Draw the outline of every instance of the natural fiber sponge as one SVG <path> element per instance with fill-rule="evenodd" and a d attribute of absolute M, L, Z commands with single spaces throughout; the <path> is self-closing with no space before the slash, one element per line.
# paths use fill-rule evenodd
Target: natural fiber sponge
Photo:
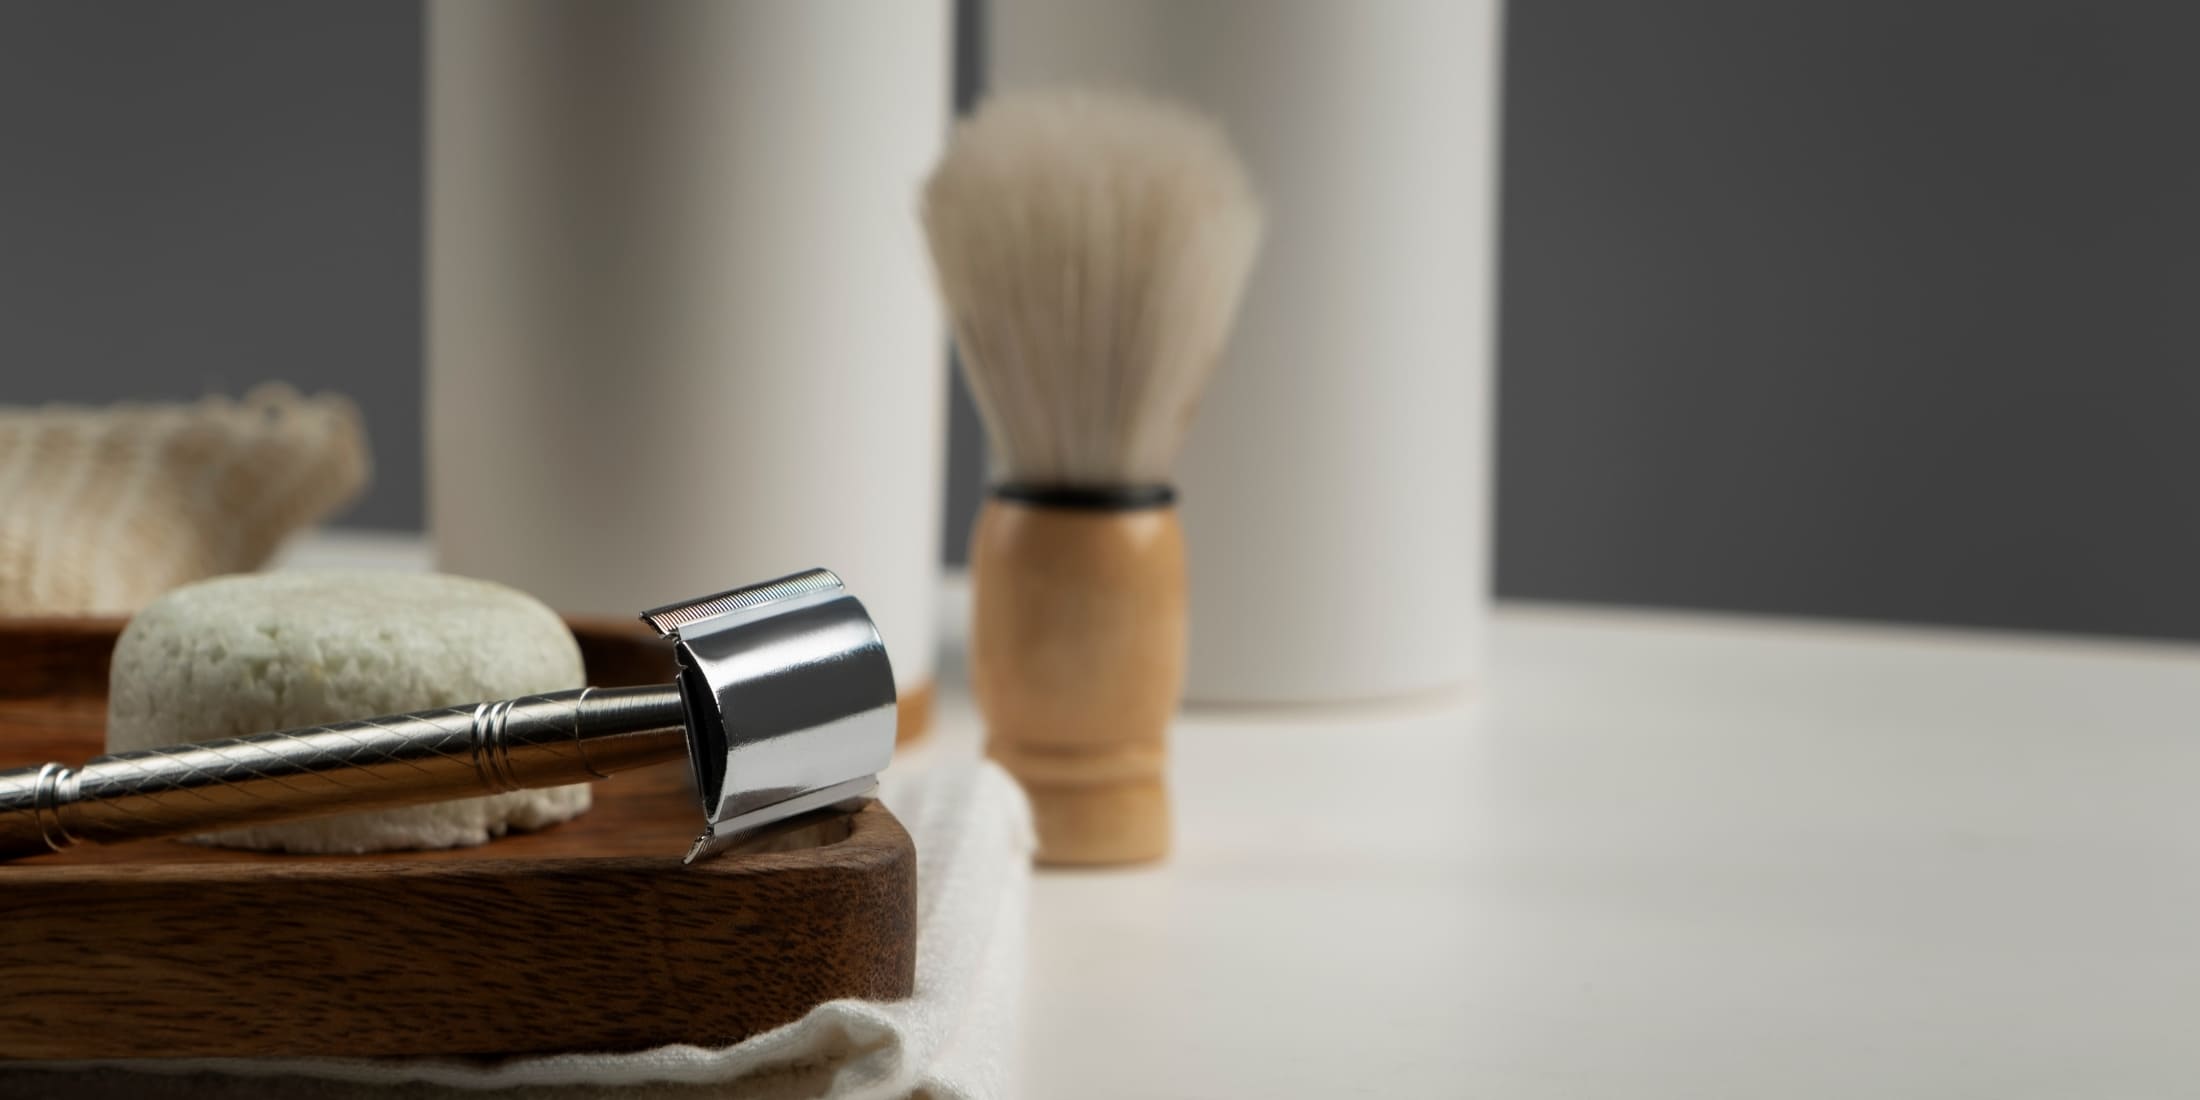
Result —
<path fill-rule="evenodd" d="M 393 572 L 333 571 L 238 575 L 212 579 L 169 591 L 134 616 L 118 640 L 111 664 L 107 746 L 113 752 L 583 687 L 583 666 L 575 640 L 558 615 L 523 593 L 494 583 L 450 576 Z M 296 852 L 344 853 L 476 845 L 512 830 L 544 827 L 577 816 L 590 805 L 589 786 L 583 784 L 233 829 L 192 839 L 217 845 Z"/>

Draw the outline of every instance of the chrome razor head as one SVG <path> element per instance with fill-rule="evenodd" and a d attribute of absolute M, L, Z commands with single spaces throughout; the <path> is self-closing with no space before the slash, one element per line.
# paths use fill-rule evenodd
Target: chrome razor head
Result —
<path fill-rule="evenodd" d="M 689 756 L 705 816 L 705 829 L 685 859 L 691 863 L 729 845 L 749 831 L 807 812 L 858 800 L 875 790 L 876 775 L 890 763 L 895 741 L 896 693 L 887 651 L 866 611 L 830 570 L 818 569 L 652 610 L 640 618 L 674 643 L 680 669 L 678 684 L 687 714 Z"/>

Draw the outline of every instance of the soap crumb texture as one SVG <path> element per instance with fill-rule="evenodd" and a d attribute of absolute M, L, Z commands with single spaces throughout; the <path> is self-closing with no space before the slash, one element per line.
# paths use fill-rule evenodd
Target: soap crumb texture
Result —
<path fill-rule="evenodd" d="M 576 688 L 586 683 L 578 646 L 560 618 L 537 600 L 505 586 L 459 577 L 368 571 L 327 571 L 221 577 L 171 591 L 133 618 L 117 641 L 110 673 L 107 748 L 117 752 Z M 589 807 L 590 788 L 583 784 L 220 831 L 192 839 L 217 845 L 305 853 L 346 853 L 478 845 L 514 829 L 537 829 L 573 818 Z"/>

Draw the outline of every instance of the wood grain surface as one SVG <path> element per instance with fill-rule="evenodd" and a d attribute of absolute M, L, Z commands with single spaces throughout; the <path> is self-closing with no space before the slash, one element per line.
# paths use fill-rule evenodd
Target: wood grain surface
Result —
<path fill-rule="evenodd" d="M 624 774 L 595 786 L 595 808 L 572 822 L 466 849 L 353 856 L 294 856 L 207 848 L 171 840 L 91 847 L 0 866 L 0 1054 L 4 1058 L 62 1058 L 275 1055 L 483 1054 L 640 1048 L 674 1042 L 720 1045 L 790 1021 L 830 998 L 902 998 L 912 990 L 915 952 L 915 859 L 909 836 L 882 806 L 788 822 L 735 853 L 686 868 L 678 862 L 702 821 L 683 763 Z M 0 767 L 99 754 L 106 664 L 117 621 L 0 622 Z M 670 659 L 645 631 L 576 624 L 595 684 L 657 681 Z"/>
<path fill-rule="evenodd" d="M 928 680 L 897 692 L 897 747 L 908 746 L 921 740 L 930 729 L 935 697 L 935 682 Z"/>
<path fill-rule="evenodd" d="M 1020 780 L 1032 802 L 1042 864 L 1122 864 L 1160 859 L 1170 848 L 1170 815 L 1165 782 L 1168 727 L 1181 699 L 1186 645 L 1186 583 L 1182 532 L 1173 507 L 1114 511 L 1038 506 L 995 498 L 982 505 L 971 543 L 973 691 L 987 723 L 987 752 Z"/>

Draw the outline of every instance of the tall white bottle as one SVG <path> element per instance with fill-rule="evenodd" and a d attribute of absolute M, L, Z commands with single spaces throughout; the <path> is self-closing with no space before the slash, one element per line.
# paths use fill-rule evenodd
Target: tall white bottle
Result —
<path fill-rule="evenodd" d="M 442 569 L 510 582 L 566 612 L 627 616 L 647 607 L 823 564 L 840 572 L 878 621 L 906 701 L 923 699 L 932 677 L 943 461 L 945 346 L 915 201 L 950 123 L 950 2 L 909 0 L 874 5 L 694 0 L 433 0 L 429 6 L 428 387 L 430 523 Z"/>
<path fill-rule="evenodd" d="M 1192 585 L 1188 695 L 1200 702 L 1347 700 L 1407 694 L 1465 683 L 1478 675 L 1489 604 L 1490 369 L 1500 3 L 1491 0 L 994 0 L 989 36 L 992 89 L 1071 84 L 1131 85 L 1185 101 L 1219 117 L 1242 153 L 1267 209 L 1267 233 L 1228 356 L 1192 430 L 1180 480 Z"/>

